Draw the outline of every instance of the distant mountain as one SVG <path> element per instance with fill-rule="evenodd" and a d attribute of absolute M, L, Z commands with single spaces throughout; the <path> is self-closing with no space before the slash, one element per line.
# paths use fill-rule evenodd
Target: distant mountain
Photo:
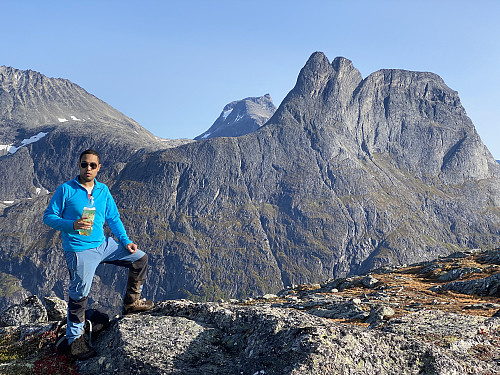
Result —
<path fill-rule="evenodd" d="M 219 137 L 160 150 L 155 139 L 129 131 L 126 124 L 86 123 L 87 133 L 63 131 L 57 128 L 11 155 L 0 157 L 0 164 L 10 162 L 10 168 L 2 171 L 5 177 L 14 170 L 32 172 L 33 179 L 5 180 L 1 186 L 6 193 L 41 180 L 48 191 L 75 174 L 76 162 L 66 160 L 81 147 L 96 143 L 106 156 L 103 177 L 111 188 L 130 236 L 150 255 L 150 270 L 144 291 L 146 296 L 158 300 L 187 297 L 198 300 L 253 296 L 277 291 L 286 286 L 303 284 L 360 273 L 385 265 L 408 264 L 431 259 L 469 248 L 489 249 L 500 246 L 500 166 L 481 141 L 458 96 L 436 74 L 401 70 L 380 70 L 364 78 L 348 59 L 339 57 L 330 62 L 323 53 L 314 53 L 300 72 L 296 84 L 269 120 L 256 131 L 237 137 Z M 59 234 L 40 223 L 49 195 L 7 206 L 0 217 L 0 272 L 7 281 L 3 287 L 21 288 L 9 299 L 19 298 L 24 290 L 41 296 L 51 293 L 63 297 L 68 274 L 61 255 Z M 96 305 L 118 308 L 125 283 L 125 272 L 106 265 L 99 268 L 91 298 Z M 135 150 L 149 141 L 149 149 Z M 61 138 L 53 138 L 57 131 L 61 131 Z"/>
<path fill-rule="evenodd" d="M 218 137 L 235 137 L 250 133 L 258 129 L 272 116 L 276 109 L 269 94 L 259 97 L 251 97 L 241 100 L 232 102 L 226 105 L 220 115 L 211 127 L 205 132 L 195 138 L 195 140 L 200 140 Z"/>
<path fill-rule="evenodd" d="M 0 186 L 0 200 L 10 200 L 35 196 L 45 190 L 53 191 L 57 185 L 76 172 L 77 158 L 80 152 L 87 148 L 94 147 L 102 152 L 106 167 L 105 172 L 101 177 L 105 181 L 115 176 L 130 156 L 140 149 L 154 150 L 168 147 L 167 143 L 161 141 L 134 121 L 68 80 L 51 78 L 30 70 L 24 71 L 0 65 L 0 157 L 0 172 L 3 176 L 3 182 Z"/>
<path fill-rule="evenodd" d="M 0 66 L 0 123 L 2 127 L 2 142 L 16 142 L 16 132 L 21 133 L 22 138 L 26 138 L 28 131 L 32 133 L 34 129 L 43 129 L 50 125 L 76 125 L 88 122 L 93 123 L 120 124 L 120 131 L 131 130 L 151 138 L 155 138 L 134 121 L 70 81 L 65 79 L 49 78 L 37 72 L 29 70 L 25 71 L 18 70 L 10 67 Z"/>
<path fill-rule="evenodd" d="M 147 222 L 148 226 L 135 226 L 134 236 L 151 239 L 147 246 L 153 249 L 162 249 L 161 272 L 154 274 L 148 290 L 157 298 L 242 296 L 277 290 L 283 286 L 317 281 L 326 278 L 358 273 L 387 264 L 408 263 L 432 258 L 465 248 L 498 245 L 500 241 L 500 167 L 481 141 L 458 96 L 436 74 L 398 70 L 380 70 L 363 79 L 350 60 L 339 57 L 331 63 L 321 52 L 311 56 L 299 75 L 297 83 L 265 126 L 254 132 L 237 138 L 216 138 L 152 154 L 128 164 L 112 189 L 121 205 L 129 210 L 124 216 L 128 223 Z"/>

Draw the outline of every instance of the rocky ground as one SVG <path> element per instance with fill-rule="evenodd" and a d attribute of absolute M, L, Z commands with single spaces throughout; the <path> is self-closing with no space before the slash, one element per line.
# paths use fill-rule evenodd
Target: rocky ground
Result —
<path fill-rule="evenodd" d="M 84 362 L 76 362 L 53 353 L 56 322 L 63 307 L 58 301 L 45 300 L 45 307 L 35 295 L 20 305 L 12 306 L 0 315 L 0 374 L 242 374 L 246 375 L 285 374 L 500 374 L 500 249 L 488 251 L 475 250 L 457 253 L 431 262 L 378 270 L 366 275 L 328 281 L 322 284 L 294 286 L 275 295 L 266 295 L 256 299 L 196 303 L 184 300 L 158 302 L 153 312 L 115 318 L 110 328 L 98 337 L 95 343 L 99 356 Z"/>

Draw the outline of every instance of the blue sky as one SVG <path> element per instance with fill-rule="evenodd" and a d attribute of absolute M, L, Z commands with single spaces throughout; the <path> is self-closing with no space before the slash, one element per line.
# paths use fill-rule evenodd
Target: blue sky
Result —
<path fill-rule="evenodd" d="M 417 1 L 357 0 L 329 1 L 271 1 L 209 1 L 137 1 L 117 0 L 55 1 L 3 0 L 0 4 L 2 19 L 0 26 L 0 64 L 22 69 L 31 69 L 52 77 L 67 78 L 135 120 L 156 135 L 165 138 L 193 138 L 208 129 L 219 115 L 224 105 L 231 101 L 269 93 L 277 107 L 294 84 L 299 72 L 313 51 L 323 51 L 331 61 L 337 56 L 343 56 L 353 61 L 364 77 L 381 68 L 392 68 L 433 72 L 441 76 L 449 87 L 459 92 L 462 103 L 483 141 L 496 159 L 500 159 L 500 22 L 500 1 L 423 0 Z"/>

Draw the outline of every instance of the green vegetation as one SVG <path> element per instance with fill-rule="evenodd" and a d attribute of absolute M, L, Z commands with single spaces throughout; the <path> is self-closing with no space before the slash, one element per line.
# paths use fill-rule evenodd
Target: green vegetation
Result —
<path fill-rule="evenodd" d="M 19 355 L 18 351 L 15 345 L 18 340 L 19 340 L 20 336 L 20 330 L 10 333 L 5 333 L 0 336 L 0 362 L 3 363 L 18 359 Z"/>
<path fill-rule="evenodd" d="M 0 297 L 2 298 L 11 296 L 22 289 L 21 282 L 19 279 L 9 274 L 4 273 L 0 273 Z"/>

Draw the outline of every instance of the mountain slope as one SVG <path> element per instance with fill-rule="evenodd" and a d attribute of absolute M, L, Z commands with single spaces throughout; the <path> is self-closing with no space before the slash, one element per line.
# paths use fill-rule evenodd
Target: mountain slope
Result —
<path fill-rule="evenodd" d="M 68 80 L 49 78 L 32 70 L 24 71 L 2 66 L 0 70 L 0 173 L 9 179 L 9 183 L 0 185 L 0 200 L 9 200 L 36 196 L 41 190 L 53 191 L 57 185 L 66 180 L 75 173 L 79 152 L 91 147 L 101 150 L 108 169 L 101 177 L 106 181 L 116 175 L 128 158 L 139 149 L 146 148 L 152 150 L 166 147 L 156 137 L 129 118 Z M 17 167 L 17 172 L 12 176 L 13 165 Z"/>
<path fill-rule="evenodd" d="M 124 161 L 114 167 L 106 165 L 110 186 L 130 235 L 150 256 L 151 269 L 144 291 L 146 296 L 157 300 L 186 297 L 199 300 L 257 295 L 279 290 L 286 286 L 320 281 L 325 279 L 359 273 L 388 264 L 412 263 L 467 248 L 497 248 L 500 238 L 500 167 L 480 140 L 457 95 L 436 74 L 395 70 L 380 70 L 363 79 L 348 59 L 336 58 L 331 64 L 322 53 L 314 53 L 300 72 L 297 83 L 267 123 L 256 131 L 239 137 L 218 137 L 165 150 L 143 151 L 122 156 L 121 143 L 109 142 L 103 146 L 106 153 Z M 20 279 L 26 290 L 39 295 L 52 291 L 61 296 L 64 292 L 58 248 L 58 234 L 42 226 L 40 219 L 47 196 L 7 208 L 0 218 L 0 271 Z M 109 266 L 100 267 L 91 299 L 98 304 L 117 308 L 125 283 L 124 274 Z M 86 139 L 67 133 L 66 143 L 57 145 L 51 152 L 70 151 Z M 27 153 L 47 137 L 17 151 L 15 155 L 29 159 Z M 40 271 L 36 281 L 30 281 L 22 271 L 27 268 Z M 53 171 L 54 178 L 45 177 L 47 181 L 61 182 L 61 172 Z M 42 161 L 52 160 L 48 152 Z"/>
<path fill-rule="evenodd" d="M 243 135 L 254 131 L 261 127 L 273 114 L 276 109 L 269 94 L 259 97 L 252 97 L 237 101 L 234 101 L 226 105 L 220 115 L 211 127 L 205 132 L 195 138 L 195 140 L 200 140 L 218 137 L 234 137 Z"/>
<path fill-rule="evenodd" d="M 2 142 L 12 142 L 17 139 L 12 138 L 13 131 L 21 132 L 45 127 L 49 124 L 55 124 L 70 123 L 75 124 L 87 122 L 96 123 L 118 123 L 123 127 L 145 134 L 148 133 L 134 121 L 102 101 L 87 92 L 79 86 L 65 79 L 49 78 L 37 72 L 31 71 L 22 71 L 10 67 L 0 66 L 0 123 L 4 131 L 10 132 L 2 135 Z"/>
<path fill-rule="evenodd" d="M 312 55 L 298 77 L 297 84 L 264 127 L 255 132 L 236 138 L 218 138 L 144 156 L 128 164 L 112 190 L 124 209 L 125 220 L 153 253 L 157 270 L 148 289 L 154 295 L 169 298 L 180 296 L 175 291 L 184 288 L 188 296 L 244 295 L 278 289 L 283 285 L 297 284 L 363 271 L 386 264 L 408 263 L 465 248 L 498 244 L 500 237 L 500 168 L 480 140 L 457 95 L 436 74 L 384 69 L 363 79 L 348 59 L 337 58 L 331 64 L 322 53 Z M 137 220 L 148 225 L 133 226 Z"/>

